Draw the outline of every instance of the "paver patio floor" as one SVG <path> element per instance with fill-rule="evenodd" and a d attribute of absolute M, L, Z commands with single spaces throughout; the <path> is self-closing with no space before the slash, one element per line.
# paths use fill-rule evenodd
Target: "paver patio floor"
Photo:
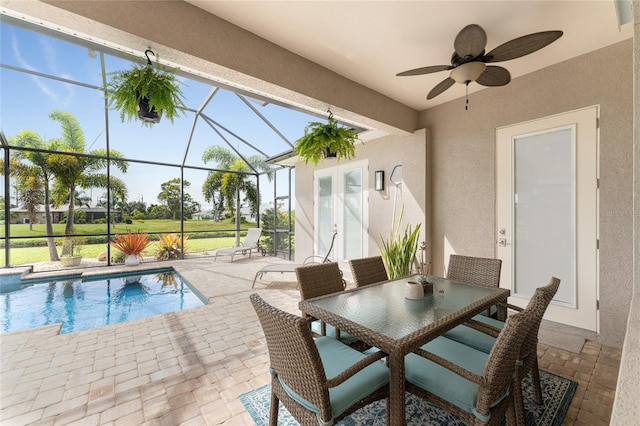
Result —
<path fill-rule="evenodd" d="M 57 336 L 58 326 L 54 325 L 0 335 L 0 422 L 4 425 L 141 425 L 253 425 L 252 420 L 238 399 L 239 395 L 269 382 L 268 357 L 261 329 L 249 300 L 249 295 L 256 291 L 269 303 L 296 314 L 299 295 L 292 274 L 268 274 L 251 289 L 254 274 L 268 262 L 283 262 L 280 258 L 255 256 L 230 261 L 206 257 L 174 262 L 146 264 L 147 268 L 172 265 L 210 301 L 209 305 L 178 312 Z M 588 341 L 579 355 L 542 345 L 538 349 L 541 368 L 578 380 L 579 386 L 564 424 L 609 424 L 621 351 Z M 114 267 L 106 273 L 116 272 Z"/>

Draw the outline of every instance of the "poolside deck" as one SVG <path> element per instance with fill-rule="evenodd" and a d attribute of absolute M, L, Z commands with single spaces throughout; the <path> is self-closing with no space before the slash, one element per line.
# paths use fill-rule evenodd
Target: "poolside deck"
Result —
<path fill-rule="evenodd" d="M 179 312 L 57 336 L 57 325 L 4 334 L 0 337 L 0 422 L 4 425 L 107 425 L 167 424 L 172 425 L 254 425 L 237 396 L 269 382 L 267 353 L 260 327 L 248 299 L 250 293 L 257 292 L 270 303 L 297 314 L 298 293 L 292 274 L 266 276 L 251 289 L 254 274 L 267 262 L 283 262 L 275 258 L 255 256 L 230 262 L 225 259 L 214 263 L 212 258 L 200 258 L 175 262 L 149 263 L 142 267 L 173 266 L 209 299 L 209 305 Z M 579 386 L 564 424 L 605 425 L 609 422 L 617 378 L 621 350 L 602 346 L 589 340 L 579 354 L 540 344 L 538 351 L 542 368 L 578 381 Z M 107 272 L 117 272 L 113 266 Z"/>

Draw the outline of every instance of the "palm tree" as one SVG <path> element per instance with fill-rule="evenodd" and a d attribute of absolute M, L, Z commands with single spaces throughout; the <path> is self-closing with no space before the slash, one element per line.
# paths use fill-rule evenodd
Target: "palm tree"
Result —
<path fill-rule="evenodd" d="M 87 152 L 84 135 L 79 122 L 72 114 L 55 109 L 49 114 L 50 118 L 57 121 L 61 124 L 63 132 L 62 138 L 59 142 L 59 153 L 51 153 L 49 159 L 50 165 L 55 175 L 53 190 L 53 197 L 55 205 L 60 205 L 67 200 L 69 201 L 65 230 L 65 236 L 69 237 L 74 234 L 74 213 L 77 187 L 84 189 L 93 188 L 111 188 L 118 199 L 126 199 L 126 186 L 121 180 L 114 177 L 109 178 L 107 174 L 102 172 L 108 164 L 106 149 L 98 149 Z M 115 160 L 111 162 L 122 172 L 126 173 L 128 166 L 126 161 Z M 111 149 L 108 154 L 113 158 L 121 158 L 124 156 L 119 152 Z M 64 245 L 62 255 L 70 254 Z M 69 155 L 69 153 L 84 155 Z"/>
<path fill-rule="evenodd" d="M 236 239 L 236 245 L 240 245 L 240 236 L 241 214 L 240 210 L 241 200 L 241 193 L 243 193 L 253 215 L 257 212 L 259 200 L 257 185 L 251 178 L 251 173 L 256 173 L 257 170 L 264 171 L 270 170 L 263 157 L 256 155 L 249 156 L 244 159 L 225 148 L 220 146 L 213 146 L 206 149 L 202 157 L 203 162 L 215 161 L 218 169 L 228 170 L 230 172 L 212 171 L 203 186 L 203 193 L 207 202 L 213 201 L 216 205 L 215 195 L 217 192 L 219 205 L 225 203 L 227 209 L 235 215 Z M 272 180 L 272 173 L 268 173 L 268 179 Z"/>
<path fill-rule="evenodd" d="M 19 185 L 29 185 L 28 181 L 32 186 L 37 180 L 42 186 L 42 191 L 44 195 L 45 222 L 47 238 L 47 244 L 51 261 L 55 261 L 59 260 L 53 235 L 52 217 L 50 210 L 51 197 L 50 184 L 54 176 L 54 172 L 51 166 L 50 159 L 50 153 L 45 151 L 55 151 L 59 145 L 59 141 L 54 141 L 44 142 L 38 134 L 29 130 L 23 130 L 10 139 L 10 143 L 15 146 L 30 148 L 43 151 L 27 151 L 19 150 L 15 151 L 15 156 L 10 161 L 10 175 L 14 177 L 18 180 Z M 30 163 L 25 163 L 20 160 L 26 160 Z"/>

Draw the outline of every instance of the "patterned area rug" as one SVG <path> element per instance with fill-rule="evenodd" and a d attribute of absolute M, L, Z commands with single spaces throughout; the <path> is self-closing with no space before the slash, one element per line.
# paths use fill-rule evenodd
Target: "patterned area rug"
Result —
<path fill-rule="evenodd" d="M 548 372 L 540 370 L 543 395 L 543 405 L 537 405 L 532 398 L 532 387 L 528 377 L 523 383 L 525 394 L 525 405 L 527 420 L 527 425 L 550 426 L 557 426 L 561 425 L 576 389 L 577 383 Z M 458 418 L 421 398 L 407 393 L 406 407 L 407 419 L 407 425 L 415 426 L 434 425 L 464 425 Z M 266 385 L 259 388 L 238 396 L 255 422 L 257 426 L 267 426 L 269 418 L 270 392 L 270 385 Z M 362 425 L 373 426 L 386 426 L 386 401 L 379 401 L 362 408 L 337 424 L 341 426 L 356 426 Z M 284 406 L 280 403 L 278 426 L 296 426 L 300 425 L 291 416 Z"/>

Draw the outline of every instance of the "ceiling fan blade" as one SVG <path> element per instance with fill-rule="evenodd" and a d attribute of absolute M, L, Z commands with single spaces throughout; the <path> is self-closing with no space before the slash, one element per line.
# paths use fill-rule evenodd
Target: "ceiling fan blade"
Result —
<path fill-rule="evenodd" d="M 486 62 L 497 62 L 515 59 L 532 53 L 552 43 L 563 35 L 563 31 L 545 31 L 531 34 L 520 37 L 507 42 L 497 47 L 485 55 L 483 61 Z"/>
<path fill-rule="evenodd" d="M 406 71 L 396 74 L 396 76 L 411 76 L 427 74 L 451 69 L 451 66 L 447 65 L 436 65 L 434 66 L 430 66 L 418 68 Z"/>
<path fill-rule="evenodd" d="M 485 86 L 502 86 L 507 84 L 510 82 L 511 78 L 510 74 L 508 70 L 502 67 L 498 66 L 488 66 L 485 70 L 476 81 L 479 84 Z"/>
<path fill-rule="evenodd" d="M 481 54 L 484 50 L 486 45 L 487 39 L 486 33 L 483 28 L 475 24 L 470 24 L 463 28 L 458 34 L 455 39 L 454 44 L 455 53 L 463 59 L 469 59 L 474 58 Z"/>
<path fill-rule="evenodd" d="M 455 82 L 456 81 L 449 77 L 448 78 L 444 80 L 437 85 L 431 90 L 427 96 L 427 100 L 428 100 L 432 99 L 446 90 L 452 86 Z"/>

